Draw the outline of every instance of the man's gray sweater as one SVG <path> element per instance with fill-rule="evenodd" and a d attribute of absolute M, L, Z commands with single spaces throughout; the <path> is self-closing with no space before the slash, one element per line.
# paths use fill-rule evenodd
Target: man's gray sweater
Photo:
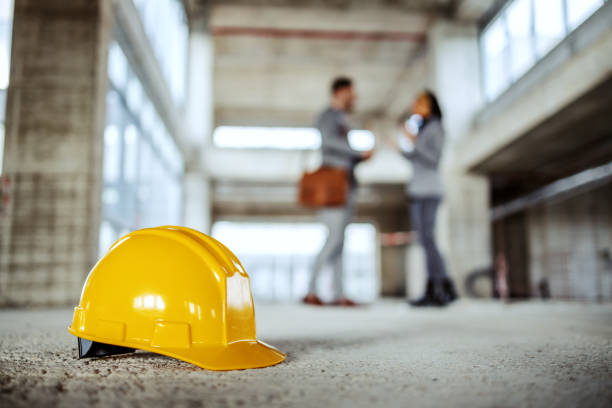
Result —
<path fill-rule="evenodd" d="M 351 148 L 348 141 L 348 133 L 350 130 L 346 120 L 345 113 L 330 107 L 321 113 L 317 122 L 317 127 L 320 131 L 321 137 L 322 165 L 331 167 L 340 168 L 348 171 L 351 184 L 355 186 L 354 168 L 356 164 L 362 160 L 362 153 Z"/>

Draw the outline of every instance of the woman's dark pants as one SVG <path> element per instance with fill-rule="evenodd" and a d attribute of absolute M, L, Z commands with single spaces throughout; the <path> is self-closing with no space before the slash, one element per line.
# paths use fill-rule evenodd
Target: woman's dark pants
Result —
<path fill-rule="evenodd" d="M 434 232 L 437 212 L 440 202 L 440 198 L 412 198 L 411 203 L 411 217 L 413 228 L 417 233 L 420 241 L 425 251 L 428 278 L 437 281 L 441 281 L 447 277 L 446 268 L 443 260 L 436 244 Z"/>

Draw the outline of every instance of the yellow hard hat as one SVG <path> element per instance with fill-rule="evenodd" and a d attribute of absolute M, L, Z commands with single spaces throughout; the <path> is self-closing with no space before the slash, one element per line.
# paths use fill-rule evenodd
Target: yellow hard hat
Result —
<path fill-rule="evenodd" d="M 123 353 L 141 349 L 177 358 L 207 369 L 218 370 L 244 369 L 269 366 L 282 362 L 286 356 L 278 350 L 256 339 L 254 310 L 248 276 L 236 256 L 218 241 L 193 229 L 173 226 L 137 230 L 119 239 L 89 273 L 83 288 L 79 305 L 75 310 L 69 333 L 79 337 L 79 357 L 100 356 Z"/>

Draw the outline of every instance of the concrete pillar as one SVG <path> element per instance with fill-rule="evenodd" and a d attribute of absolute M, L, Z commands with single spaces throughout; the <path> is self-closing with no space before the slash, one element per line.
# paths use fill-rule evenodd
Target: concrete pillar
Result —
<path fill-rule="evenodd" d="M 78 300 L 83 280 L 96 259 L 101 203 L 103 135 L 107 86 L 107 52 L 112 28 L 110 0 L 67 1 L 61 0 L 15 0 L 10 81 L 7 97 L 4 173 L 9 181 L 8 199 L 0 212 L 0 305 L 23 305 L 68 304 Z"/>
<path fill-rule="evenodd" d="M 491 265 L 491 247 L 489 209 L 489 185 L 486 177 L 470 173 L 458 165 L 454 147 L 461 138 L 469 137 L 471 131 L 474 117 L 483 105 L 481 84 L 477 29 L 474 25 L 445 21 L 438 21 L 429 32 L 430 50 L 429 58 L 432 88 L 437 93 L 444 115 L 443 121 L 447 134 L 447 143 L 442 165 L 445 188 L 445 199 L 440 211 L 437 232 L 442 250 L 445 256 L 449 271 L 457 281 L 460 292 L 468 274 L 476 269 Z"/>
<path fill-rule="evenodd" d="M 211 214 L 211 185 L 210 181 L 206 175 L 199 171 L 190 171 L 188 170 L 184 177 L 185 202 L 184 205 L 184 224 L 189 227 L 208 234 L 212 225 Z"/>
<path fill-rule="evenodd" d="M 451 169 L 445 171 L 446 197 L 441 210 L 438 234 L 441 238 L 442 247 L 445 254 L 449 271 L 456 280 L 460 291 L 463 292 L 465 279 L 473 271 L 490 266 L 492 262 L 492 254 L 491 225 L 489 215 L 489 183 L 486 177 Z"/>
<path fill-rule="evenodd" d="M 389 140 L 397 137 L 398 129 L 396 122 L 391 118 L 385 116 L 371 118 L 364 123 L 364 128 L 372 131 L 376 137 L 376 152 L 374 157 L 368 162 L 362 164 L 357 167 L 357 175 L 363 183 L 371 182 L 363 175 L 368 173 L 370 177 L 379 177 L 389 180 L 388 165 L 393 169 L 392 180 L 397 183 L 406 183 L 410 175 L 409 167 L 403 158 L 388 145 Z M 380 276 L 380 292 L 381 296 L 404 297 L 406 292 L 406 268 L 405 245 L 391 245 L 378 238 L 377 243 L 380 256 L 379 270 Z M 409 226 L 405 200 L 398 200 L 392 209 L 378 210 L 372 220 L 376 223 L 378 232 L 383 234 L 407 231 Z M 383 171 L 387 172 L 384 174 L 375 174 Z"/>
<path fill-rule="evenodd" d="M 474 116 L 483 105 L 483 99 L 481 89 L 480 58 L 479 52 L 478 33 L 476 26 L 472 24 L 451 22 L 442 20 L 435 23 L 428 34 L 430 50 L 429 59 L 431 77 L 429 81 L 438 97 L 445 116 L 444 121 L 448 138 L 451 142 L 467 135 L 471 129 Z"/>
<path fill-rule="evenodd" d="M 188 75 L 189 85 L 188 101 L 186 113 L 189 127 L 188 132 L 190 141 L 193 145 L 200 146 L 209 144 L 214 121 L 214 46 L 212 36 L 208 28 L 208 16 L 199 16 L 191 20 L 190 25 L 189 50 L 189 71 Z"/>
<path fill-rule="evenodd" d="M 212 225 L 211 214 L 211 182 L 207 173 L 204 152 L 211 144 L 211 138 L 214 125 L 214 97 L 213 93 L 214 63 L 214 48 L 212 36 L 208 29 L 208 15 L 199 15 L 190 21 L 188 92 L 187 114 L 189 143 L 194 154 L 187 158 L 187 165 L 185 177 L 185 201 L 184 224 L 205 232 L 209 232 Z"/>

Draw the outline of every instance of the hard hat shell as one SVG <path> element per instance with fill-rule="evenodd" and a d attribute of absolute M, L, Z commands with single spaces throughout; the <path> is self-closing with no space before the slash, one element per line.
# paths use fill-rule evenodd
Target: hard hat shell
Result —
<path fill-rule="evenodd" d="M 134 231 L 119 239 L 89 273 L 83 288 L 79 305 L 75 310 L 72 324 L 68 329 L 71 334 L 86 340 L 130 348 L 146 350 L 180 359 L 206 369 L 225 370 L 255 368 L 277 364 L 285 359 L 285 355 L 278 350 L 256 339 L 254 310 L 248 275 L 234 254 L 218 241 L 196 230 L 175 226 L 164 226 Z"/>

